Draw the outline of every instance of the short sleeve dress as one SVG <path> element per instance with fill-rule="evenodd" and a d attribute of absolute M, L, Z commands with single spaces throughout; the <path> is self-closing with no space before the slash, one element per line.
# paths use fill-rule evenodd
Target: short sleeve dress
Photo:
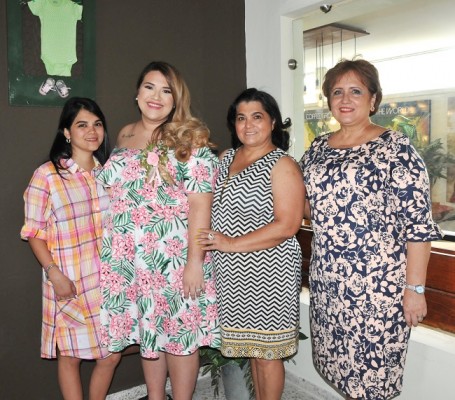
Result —
<path fill-rule="evenodd" d="M 57 349 L 61 355 L 85 359 L 97 359 L 106 357 L 109 353 L 105 348 L 101 347 L 100 320 L 100 257 L 102 237 L 102 224 L 108 208 L 109 200 L 108 195 L 100 184 L 95 180 L 94 171 L 88 172 L 79 167 L 73 159 L 62 159 L 61 163 L 65 168 L 58 174 L 54 166 L 50 161 L 40 166 L 35 172 L 24 194 L 25 208 L 25 221 L 21 231 L 22 239 L 36 238 L 45 241 L 54 261 L 63 273 L 74 282 L 78 294 L 77 298 L 61 301 L 56 301 L 54 290 L 51 282 L 42 274 L 42 309 L 41 358 L 57 358 Z"/>
<path fill-rule="evenodd" d="M 220 317 L 220 323 L 222 342 L 221 351 L 223 355 L 230 357 L 248 357 L 268 359 L 281 359 L 292 355 L 298 350 L 299 318 L 299 296 L 301 288 L 301 250 L 296 238 L 292 237 L 273 248 L 247 253 L 228 253 L 213 251 L 216 273 L 216 283 Z M 212 229 L 232 237 L 238 237 L 258 229 L 272 222 L 274 218 L 271 173 L 273 167 L 279 159 L 288 155 L 280 149 L 273 150 L 239 173 L 229 177 L 229 168 L 237 151 L 232 149 L 227 152 L 220 165 L 220 170 L 216 185 L 212 213 Z"/>
<path fill-rule="evenodd" d="M 421 242 L 439 239 L 442 234 L 432 218 L 428 176 L 423 162 L 406 135 L 388 129 L 376 139 L 360 146 L 344 149 L 331 148 L 328 144 L 329 134 L 316 138 L 301 160 L 308 197 L 310 202 L 313 231 L 312 256 L 310 268 L 310 315 L 314 363 L 323 375 L 343 392 L 354 398 L 373 400 L 388 399 L 400 393 L 410 329 L 406 325 L 403 313 L 403 301 L 406 267 L 406 245 L 408 241 Z"/>
<path fill-rule="evenodd" d="M 112 352 L 117 352 L 132 344 L 140 344 L 141 355 L 146 358 L 159 358 L 158 352 L 165 352 L 177 355 L 189 355 L 205 344 L 219 348 L 219 331 L 214 279 L 211 256 L 208 252 L 203 265 L 206 292 L 196 300 L 186 299 L 181 295 L 183 271 L 187 260 L 188 242 L 188 215 L 189 209 L 188 196 L 193 193 L 211 193 L 217 169 L 217 159 L 209 149 L 205 147 L 193 151 L 187 162 L 178 162 L 172 149 L 167 151 L 167 170 L 175 184 L 167 184 L 158 173 L 152 181 L 147 178 L 143 151 L 135 149 L 116 148 L 97 178 L 109 189 L 111 203 L 103 237 L 101 286 L 102 294 L 101 318 L 103 342 Z"/>

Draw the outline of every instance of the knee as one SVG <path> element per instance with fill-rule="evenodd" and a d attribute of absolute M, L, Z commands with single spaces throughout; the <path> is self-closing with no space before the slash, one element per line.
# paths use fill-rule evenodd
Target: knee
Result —
<path fill-rule="evenodd" d="M 121 359 L 121 353 L 112 353 L 107 357 L 102 359 L 98 359 L 97 361 L 97 365 L 106 368 L 112 369 L 116 368 L 119 363 Z"/>
<path fill-rule="evenodd" d="M 58 361 L 59 365 L 64 368 L 79 368 L 81 361 L 81 359 L 75 357 L 63 356 L 59 356 Z"/>

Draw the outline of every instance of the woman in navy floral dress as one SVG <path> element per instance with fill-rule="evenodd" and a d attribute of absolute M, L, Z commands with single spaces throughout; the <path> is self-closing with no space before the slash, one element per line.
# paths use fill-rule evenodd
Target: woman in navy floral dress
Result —
<path fill-rule="evenodd" d="M 423 161 L 404 134 L 372 124 L 369 117 L 377 111 L 382 95 L 377 69 L 365 60 L 348 61 L 344 59 L 328 72 L 324 81 L 323 90 L 334 118 L 341 124 L 338 131 L 316 138 L 301 160 L 314 234 L 310 272 L 310 285 L 311 297 L 310 312 L 314 362 L 322 374 L 350 399 L 388 399 L 400 393 L 410 328 L 423 320 L 427 311 L 424 288 L 431 245 L 431 241 L 441 237 L 440 231 L 432 218 L 428 176 Z"/>

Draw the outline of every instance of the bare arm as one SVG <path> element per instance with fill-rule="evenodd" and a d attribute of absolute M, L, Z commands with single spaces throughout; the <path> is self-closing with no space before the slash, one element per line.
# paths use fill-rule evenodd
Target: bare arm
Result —
<path fill-rule="evenodd" d="M 218 232 L 207 230 L 201 230 L 198 240 L 203 250 L 219 250 L 225 252 L 251 252 L 271 248 L 276 246 L 296 234 L 302 223 L 304 209 L 305 189 L 300 169 L 296 163 L 289 157 L 284 157 L 280 159 L 272 170 L 272 189 L 274 206 L 273 208 L 274 218 L 272 222 L 254 231 L 239 237 L 229 237 Z M 214 240 L 208 240 L 208 233 L 214 233 Z"/>
<path fill-rule="evenodd" d="M 49 268 L 48 272 L 49 280 L 52 282 L 55 294 L 57 300 L 61 300 L 73 298 L 77 296 L 76 288 L 73 282 L 69 278 L 65 276 L 58 267 Z M 43 268 L 45 268 L 54 262 L 54 261 L 45 241 L 44 240 L 30 237 L 28 240 L 31 248 L 35 256 Z"/>
<path fill-rule="evenodd" d="M 425 285 L 427 269 L 431 248 L 431 242 L 407 242 L 407 258 L 406 279 L 406 283 L 413 285 Z M 408 326 L 417 326 L 420 321 L 419 317 L 425 318 L 427 312 L 427 308 L 425 296 L 424 294 L 418 294 L 411 290 L 405 289 L 403 302 L 404 314 Z"/>
<path fill-rule="evenodd" d="M 212 193 L 196 193 L 188 195 L 189 205 L 188 228 L 188 248 L 187 263 L 184 270 L 183 281 L 184 297 L 190 296 L 194 299 L 199 293 L 195 293 L 199 290 L 203 291 L 205 286 L 202 268 L 205 256 L 205 252 L 196 242 L 197 235 L 200 229 L 208 229 L 210 226 L 211 206 L 213 197 Z"/>
<path fill-rule="evenodd" d="M 305 198 L 304 213 L 304 217 L 309 220 L 311 219 L 310 203 L 309 202 L 308 198 Z"/>

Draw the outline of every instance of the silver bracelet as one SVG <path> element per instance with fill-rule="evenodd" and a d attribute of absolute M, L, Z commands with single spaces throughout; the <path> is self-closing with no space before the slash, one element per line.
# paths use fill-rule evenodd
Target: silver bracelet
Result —
<path fill-rule="evenodd" d="M 49 275 L 48 274 L 50 269 L 54 268 L 54 267 L 58 268 L 57 264 L 53 262 L 49 264 L 45 267 L 44 268 L 45 275 L 47 279 L 49 279 Z"/>

